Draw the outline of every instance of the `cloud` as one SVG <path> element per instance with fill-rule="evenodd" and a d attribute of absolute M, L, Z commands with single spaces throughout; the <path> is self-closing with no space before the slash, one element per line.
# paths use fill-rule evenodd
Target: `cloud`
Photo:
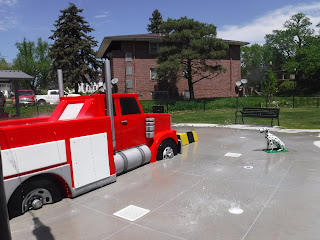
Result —
<path fill-rule="evenodd" d="M 17 25 L 17 21 L 18 22 L 16 17 L 12 15 L 3 16 L 1 13 L 0 20 L 0 31 L 6 31 L 13 28 Z"/>
<path fill-rule="evenodd" d="M 0 31 L 5 31 L 11 29 L 15 26 L 17 25 L 17 21 L 15 17 L 11 16 L 6 16 L 2 17 L 1 15 L 0 20 Z"/>
<path fill-rule="evenodd" d="M 15 4 L 19 1 L 17 0 L 0 0 L 0 6 L 12 6 L 17 5 Z"/>
<path fill-rule="evenodd" d="M 18 0 L 0 0 L 0 31 L 5 31 L 11 29 L 17 25 L 17 19 L 13 12 L 11 12 L 11 9 L 17 4 Z"/>
<path fill-rule="evenodd" d="M 283 29 L 283 25 L 285 21 L 290 19 L 291 16 L 299 12 L 305 13 L 309 17 L 311 22 L 313 23 L 313 27 L 320 22 L 320 2 L 316 3 L 312 3 L 307 5 L 297 5 L 295 6 L 291 5 L 275 10 L 255 19 L 251 22 L 241 25 L 232 25 L 224 26 L 219 30 L 218 28 L 218 37 L 225 39 L 245 41 L 252 43 L 257 43 L 262 44 L 265 42 L 264 38 L 266 34 L 272 33 L 272 30 L 279 30 Z"/>
<path fill-rule="evenodd" d="M 110 16 L 109 12 L 108 11 L 104 11 L 106 12 L 102 12 L 104 13 L 99 15 L 94 16 L 94 18 L 106 18 Z"/>

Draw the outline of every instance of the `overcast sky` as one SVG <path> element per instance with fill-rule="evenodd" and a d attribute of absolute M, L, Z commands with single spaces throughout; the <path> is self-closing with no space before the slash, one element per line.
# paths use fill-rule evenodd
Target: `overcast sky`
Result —
<path fill-rule="evenodd" d="M 281 29 L 284 22 L 290 18 L 294 13 L 302 12 L 306 14 L 314 25 L 320 22 L 320 1 L 304 0 L 270 0 L 266 1 L 248 0 L 234 0 L 224 1 L 202 0 L 193 1 L 181 0 L 138 0 L 134 1 L 120 0 L 19 0 L 0 0 L 0 54 L 5 58 L 7 62 L 11 62 L 16 57 L 17 53 L 16 42 L 22 42 L 24 37 L 28 40 L 35 41 L 40 37 L 45 40 L 51 43 L 48 39 L 54 29 L 54 24 L 60 14 L 60 10 L 67 8 L 70 2 L 76 3 L 77 7 L 84 10 L 82 14 L 91 27 L 95 29 L 91 34 L 100 44 L 105 36 L 109 36 L 146 33 L 146 27 L 152 14 L 153 10 L 158 9 L 161 13 L 164 19 L 171 18 L 175 19 L 186 16 L 202 22 L 213 24 L 217 26 L 218 36 L 225 39 L 246 41 L 252 43 L 264 44 L 264 36 L 276 29 Z"/>

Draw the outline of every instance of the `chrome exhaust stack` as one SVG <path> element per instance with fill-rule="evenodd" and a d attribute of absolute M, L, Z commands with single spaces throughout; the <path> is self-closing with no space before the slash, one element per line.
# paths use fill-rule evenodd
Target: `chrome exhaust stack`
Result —
<path fill-rule="evenodd" d="M 113 149 L 117 148 L 116 147 L 115 131 L 114 122 L 113 102 L 112 93 L 111 74 L 110 60 L 108 59 L 107 58 L 103 65 L 103 79 L 105 83 L 106 87 L 106 104 L 107 108 L 106 111 L 106 115 L 109 116 L 111 121 L 112 135 Z"/>

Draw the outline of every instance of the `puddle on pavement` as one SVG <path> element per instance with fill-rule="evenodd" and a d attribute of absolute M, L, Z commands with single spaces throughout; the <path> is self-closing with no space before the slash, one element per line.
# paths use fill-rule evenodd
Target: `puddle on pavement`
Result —
<path fill-rule="evenodd" d="M 245 169 L 253 169 L 253 166 L 244 166 Z"/>
<path fill-rule="evenodd" d="M 244 211 L 245 210 L 241 209 L 239 205 L 232 204 L 230 208 L 228 210 L 230 213 L 240 215 L 238 214 L 242 214 Z"/>

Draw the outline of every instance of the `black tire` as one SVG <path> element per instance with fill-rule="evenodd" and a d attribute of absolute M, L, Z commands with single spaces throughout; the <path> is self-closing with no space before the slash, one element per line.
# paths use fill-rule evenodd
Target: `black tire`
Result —
<path fill-rule="evenodd" d="M 38 100 L 37 104 L 41 106 L 42 106 L 46 105 L 46 101 L 42 99 Z"/>
<path fill-rule="evenodd" d="M 39 178 L 35 177 L 34 179 L 28 180 L 20 185 L 15 191 L 10 198 L 8 205 L 9 218 L 11 219 L 15 217 L 19 216 L 23 214 L 29 210 L 32 209 L 31 202 L 36 199 L 38 200 L 41 199 L 42 205 L 54 203 L 60 201 L 63 197 L 60 187 L 59 183 L 54 179 Z"/>
<path fill-rule="evenodd" d="M 175 157 L 173 156 L 177 155 L 178 149 L 177 145 L 174 141 L 173 139 L 165 139 L 164 142 L 163 140 L 159 146 L 157 153 L 157 160 L 169 159 Z"/>

